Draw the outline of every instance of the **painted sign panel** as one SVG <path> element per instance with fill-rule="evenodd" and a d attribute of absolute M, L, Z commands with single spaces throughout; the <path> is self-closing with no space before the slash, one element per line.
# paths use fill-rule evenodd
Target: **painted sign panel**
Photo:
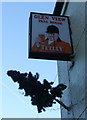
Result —
<path fill-rule="evenodd" d="M 66 61 L 70 60 L 70 57 L 73 52 L 71 37 L 70 29 L 69 18 L 66 16 L 55 16 L 51 14 L 35 13 L 31 12 L 30 15 L 30 19 L 29 23 L 30 21 L 29 28 L 30 28 L 29 35 L 29 58 L 45 59 L 54 60 L 66 60 Z"/>

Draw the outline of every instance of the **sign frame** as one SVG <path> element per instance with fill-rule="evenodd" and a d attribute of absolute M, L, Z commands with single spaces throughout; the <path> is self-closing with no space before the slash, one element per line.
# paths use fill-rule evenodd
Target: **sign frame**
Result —
<path fill-rule="evenodd" d="M 28 40 L 29 38 L 28 43 L 28 58 L 42 59 L 51 60 L 58 60 L 67 61 L 71 61 L 71 55 L 74 53 L 73 48 L 72 39 L 71 34 L 71 30 L 70 25 L 69 16 L 63 16 L 59 15 L 61 16 L 55 16 L 57 15 L 42 13 L 32 12 L 30 13 L 29 24 L 29 33 Z M 70 43 L 72 52 L 70 53 L 60 53 L 50 52 L 52 53 L 48 52 L 43 52 L 33 51 L 32 48 L 32 36 L 33 38 L 32 34 L 33 30 L 32 29 L 32 24 L 33 24 L 32 20 L 33 18 L 32 17 L 34 14 L 43 16 L 44 15 L 49 16 L 53 16 L 59 18 L 57 17 L 62 17 L 67 19 L 68 23 L 68 28 L 70 40 Z"/>

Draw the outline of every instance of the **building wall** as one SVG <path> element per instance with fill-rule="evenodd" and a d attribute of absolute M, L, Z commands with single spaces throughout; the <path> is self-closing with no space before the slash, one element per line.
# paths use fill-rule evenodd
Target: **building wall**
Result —
<path fill-rule="evenodd" d="M 69 16 L 70 22 L 72 33 L 72 39 L 74 52 L 74 56 L 70 62 L 68 61 L 65 62 L 61 61 L 60 62 L 58 61 L 59 79 L 60 83 L 63 83 L 67 85 L 67 89 L 65 90 L 62 98 L 61 101 L 63 101 L 66 105 L 71 107 L 71 110 L 69 111 L 68 112 L 65 108 L 61 107 L 61 114 L 62 118 L 85 118 L 87 117 L 86 114 L 86 96 L 85 91 L 86 93 L 85 80 L 85 51 L 87 48 L 85 46 L 85 39 L 86 29 L 87 23 L 86 25 L 85 15 L 86 3 L 84 2 L 70 2 L 67 4 L 67 8 L 65 12 L 63 7 L 62 15 L 63 14 Z"/>

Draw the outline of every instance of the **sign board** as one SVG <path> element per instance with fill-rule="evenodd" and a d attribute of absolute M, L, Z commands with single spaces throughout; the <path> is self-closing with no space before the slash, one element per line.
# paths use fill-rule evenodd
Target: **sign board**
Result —
<path fill-rule="evenodd" d="M 45 59 L 52 60 L 63 60 L 67 61 L 70 60 L 70 57 L 73 53 L 73 49 L 72 45 L 71 36 L 69 20 L 68 16 L 54 16 L 53 14 L 49 14 L 37 13 L 31 12 L 30 14 L 29 25 L 29 29 L 30 27 L 29 32 L 29 58 Z"/>

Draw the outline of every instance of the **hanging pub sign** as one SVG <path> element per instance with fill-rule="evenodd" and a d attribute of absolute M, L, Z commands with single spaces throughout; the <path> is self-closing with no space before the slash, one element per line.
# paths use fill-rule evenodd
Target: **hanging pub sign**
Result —
<path fill-rule="evenodd" d="M 73 53 L 73 49 L 72 45 L 71 36 L 69 20 L 68 16 L 55 16 L 51 14 L 36 13 L 32 12 L 30 13 L 29 28 L 30 28 L 29 31 L 29 58 L 45 59 L 52 60 L 59 60 L 70 61 L 71 59 L 71 57 L 70 57 Z"/>

